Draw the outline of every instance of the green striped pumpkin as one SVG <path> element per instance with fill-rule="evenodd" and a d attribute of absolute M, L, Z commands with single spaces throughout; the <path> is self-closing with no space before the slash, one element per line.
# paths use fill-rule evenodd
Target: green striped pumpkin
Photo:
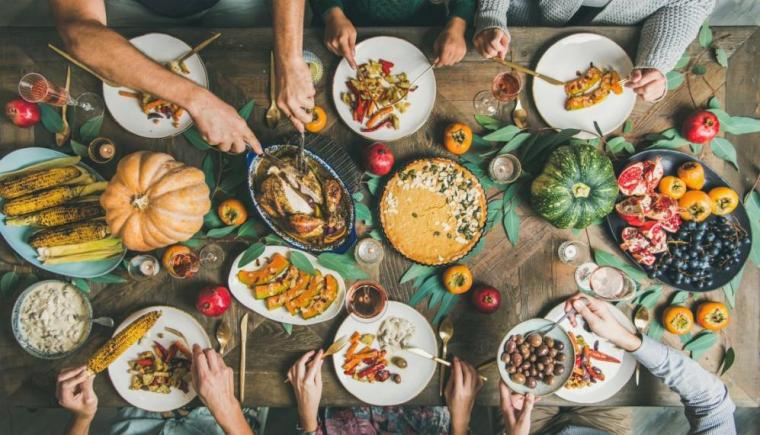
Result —
<path fill-rule="evenodd" d="M 613 210 L 618 193 L 618 187 L 611 160 L 591 145 L 568 145 L 557 148 L 550 156 L 542 173 L 531 184 L 531 202 L 537 212 L 558 228 L 585 228 L 594 221 L 605 216 Z"/>

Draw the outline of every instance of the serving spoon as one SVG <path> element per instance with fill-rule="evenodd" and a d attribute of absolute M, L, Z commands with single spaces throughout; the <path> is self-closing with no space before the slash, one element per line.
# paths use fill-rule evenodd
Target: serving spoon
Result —
<path fill-rule="evenodd" d="M 273 52 L 270 51 L 270 72 L 269 76 L 270 86 L 270 99 L 271 103 L 266 113 L 266 122 L 268 127 L 273 129 L 277 126 L 281 118 L 281 114 L 279 109 L 276 104 L 275 97 L 275 70 L 274 57 Z"/>
<path fill-rule="evenodd" d="M 634 325 L 639 332 L 643 334 L 646 330 L 650 322 L 651 318 L 648 310 L 645 306 L 641 305 L 636 310 L 634 314 Z M 639 384 L 640 370 L 640 365 L 637 363 L 635 371 L 635 385 L 638 386 Z"/>
<path fill-rule="evenodd" d="M 228 323 L 223 319 L 218 326 L 216 330 L 216 338 L 220 345 L 219 350 L 219 354 L 224 356 L 226 348 L 231 338 L 232 331 Z"/>
<path fill-rule="evenodd" d="M 439 336 L 442 342 L 442 346 L 441 357 L 446 360 L 447 357 L 447 347 L 448 343 L 453 336 L 454 332 L 453 324 L 450 318 L 446 316 L 441 324 L 439 328 Z M 443 396 L 444 382 L 445 372 L 442 367 L 439 373 L 439 392 L 440 396 Z"/>

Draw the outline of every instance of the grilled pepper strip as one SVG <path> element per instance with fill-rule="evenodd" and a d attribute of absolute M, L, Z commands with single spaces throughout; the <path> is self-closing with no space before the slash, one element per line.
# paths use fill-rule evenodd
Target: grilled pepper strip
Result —
<path fill-rule="evenodd" d="M 387 106 L 375 112 L 373 116 L 368 120 L 366 124 L 366 128 L 370 131 L 374 131 L 374 129 L 378 128 L 382 125 L 383 121 L 387 116 L 393 112 L 393 106 Z"/>
<path fill-rule="evenodd" d="M 592 358 L 602 361 L 612 362 L 615 363 L 620 363 L 621 361 L 620 360 L 616 358 L 601 352 L 594 350 L 590 350 L 588 355 Z"/>

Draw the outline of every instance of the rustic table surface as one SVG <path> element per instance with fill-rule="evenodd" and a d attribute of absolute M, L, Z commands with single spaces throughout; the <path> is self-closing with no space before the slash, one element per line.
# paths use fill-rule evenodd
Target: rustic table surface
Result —
<path fill-rule="evenodd" d="M 503 307 L 495 314 L 486 317 L 460 303 L 451 314 L 456 330 L 449 350 L 478 364 L 493 357 L 504 333 L 519 321 L 542 315 L 576 290 L 571 267 L 558 262 L 555 252 L 562 240 L 579 239 L 593 247 L 615 252 L 616 248 L 601 226 L 593 226 L 577 236 L 554 228 L 523 205 L 519 244 L 514 248 L 499 227 L 488 233 L 486 246 L 471 263 L 476 279 L 496 286 L 503 292 Z M 693 78 L 655 105 L 638 102 L 631 118 L 635 127 L 626 137 L 635 144 L 644 134 L 669 129 L 693 108 L 692 102 L 703 106 L 712 95 L 717 95 L 732 115 L 760 116 L 760 30 L 752 27 L 714 28 L 715 39 L 730 57 L 728 70 L 710 60 L 705 76 Z M 250 121 L 261 142 L 270 142 L 291 131 L 285 126 L 270 131 L 263 122 L 267 105 L 269 49 L 272 45 L 272 29 L 220 29 L 224 36 L 202 52 L 214 93 L 238 108 L 251 98 L 257 103 Z M 289 336 L 279 324 L 253 314 L 249 326 L 246 405 L 291 406 L 294 402 L 290 386 L 281 381 L 287 369 L 303 352 L 329 343 L 342 318 L 310 327 L 295 327 Z M 54 407 L 54 376 L 60 368 L 80 364 L 112 333 L 97 325 L 85 346 L 72 357 L 50 363 L 27 355 L 15 342 L 10 327 L 10 310 L 19 288 L 2 300 L 2 321 L 0 325 L 0 400 L 14 406 Z M 118 322 L 140 308 L 160 304 L 174 305 L 196 316 L 212 337 L 218 321 L 203 318 L 192 308 L 197 288 L 208 283 L 225 283 L 231 261 L 247 244 L 233 240 L 220 242 L 229 251 L 223 268 L 205 271 L 189 281 L 171 279 L 164 271 L 150 281 L 108 285 L 94 284 L 90 295 L 96 316 L 111 316 Z M 415 136 L 391 144 L 399 159 L 438 152 L 443 126 L 454 119 L 474 124 L 472 96 L 488 86 L 500 67 L 470 50 L 463 62 L 453 67 L 435 70 L 439 96 L 431 119 Z M 723 377 L 736 404 L 756 407 L 760 401 L 760 374 L 756 368 L 760 344 L 760 272 L 752 265 L 746 268 L 731 324 L 726 335 L 737 351 L 735 367 Z M 67 63 L 46 47 L 49 42 L 62 46 L 54 29 L 4 29 L 0 37 L 0 101 L 6 101 L 14 96 L 19 78 L 26 72 L 40 72 L 62 84 Z M 582 30 L 601 33 L 618 42 L 633 58 L 639 34 L 638 28 L 610 27 L 602 28 L 512 28 L 513 60 L 533 66 L 542 52 L 559 37 Z M 330 117 L 326 133 L 344 146 L 355 159 L 367 141 L 350 132 L 337 118 L 330 96 L 331 77 L 338 60 L 323 47 L 320 29 L 306 29 L 304 48 L 313 51 L 326 63 L 326 74 L 318 88 L 317 103 L 326 108 Z M 200 166 L 204 155 L 181 137 L 156 140 L 137 137 L 120 128 L 107 114 L 101 133 L 115 140 L 123 153 L 139 150 L 164 151 L 189 164 Z M 760 166 L 759 134 L 731 138 L 739 153 L 740 173 L 708 152 L 704 158 L 742 194 L 751 188 Z M 679 405 L 678 397 L 643 369 L 639 388 L 632 381 L 602 405 Z M 386 258 L 378 270 L 370 271 L 390 292 L 392 299 L 406 301 L 415 290 L 397 282 L 410 263 L 387 247 Z M 0 153 L 28 146 L 53 146 L 52 135 L 39 126 L 34 129 L 15 129 L 4 117 L 0 122 Z M 430 55 L 437 28 L 367 28 L 359 30 L 360 39 L 385 34 L 403 37 Z M 342 388 L 330 364 L 323 368 L 324 384 L 323 405 L 351 405 L 359 402 Z M 2 242 L 0 249 L 0 271 L 32 272 L 43 278 L 51 275 L 27 265 Z M 95 380 L 101 406 L 124 406 L 106 374 Z M 494 365 L 485 372 L 490 379 L 478 398 L 481 404 L 498 405 L 498 373 Z M 100 91 L 100 82 L 74 66 L 71 92 Z M 173 28 L 161 31 L 177 36 L 192 45 L 206 38 L 214 29 Z M 436 377 L 413 404 L 441 404 Z M 715 372 L 724 348 L 716 346 L 699 360 L 705 368 Z M 529 82 L 521 98 L 531 115 L 531 127 L 542 126 L 531 99 Z M 245 309 L 235 302 L 224 318 L 237 325 Z M 238 371 L 237 336 L 225 361 Z M 707 60 L 713 55 L 693 43 L 688 52 Z M 130 28 L 119 31 L 128 38 L 156 30 Z M 551 395 L 542 404 L 564 404 L 563 400 Z M 680 349 L 680 340 L 666 334 L 664 340 Z M 723 300 L 723 292 L 716 290 L 704 296 Z M 105 177 L 112 175 L 114 164 L 101 167 Z M 421 312 L 430 318 L 435 314 L 420 305 Z M 659 305 L 671 292 L 668 288 Z"/>

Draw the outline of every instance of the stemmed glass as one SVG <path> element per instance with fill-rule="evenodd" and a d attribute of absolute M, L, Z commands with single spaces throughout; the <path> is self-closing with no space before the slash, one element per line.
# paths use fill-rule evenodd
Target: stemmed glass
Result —
<path fill-rule="evenodd" d="M 25 100 L 32 103 L 45 103 L 59 107 L 66 105 L 74 106 L 83 111 L 90 117 L 100 116 L 103 113 L 104 107 L 102 99 L 96 94 L 92 92 L 87 92 L 80 94 L 77 98 L 73 98 L 66 89 L 55 84 L 38 73 L 28 73 L 22 77 L 19 83 L 18 88 L 19 95 Z"/>
<path fill-rule="evenodd" d="M 225 258 L 225 253 L 222 247 L 215 243 L 211 243 L 206 245 L 200 250 L 199 255 L 200 262 L 205 266 L 212 267 L 219 267 Z"/>
<path fill-rule="evenodd" d="M 517 73 L 510 71 L 505 71 L 494 76 L 491 85 L 491 89 L 481 91 L 476 94 L 473 100 L 473 105 L 477 115 L 482 115 L 494 116 L 499 112 L 500 104 L 515 100 L 519 95 L 523 87 L 523 81 Z"/>

